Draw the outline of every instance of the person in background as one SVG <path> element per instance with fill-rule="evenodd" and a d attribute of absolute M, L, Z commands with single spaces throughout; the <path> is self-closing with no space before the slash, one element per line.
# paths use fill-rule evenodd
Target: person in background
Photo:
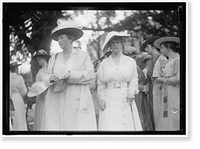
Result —
<path fill-rule="evenodd" d="M 102 50 L 105 51 L 109 48 L 111 49 L 112 53 L 108 58 L 104 59 L 99 68 L 97 73 L 98 77 L 98 89 L 99 109 L 100 107 L 99 116 L 99 125 L 98 130 L 103 131 L 142 131 L 141 123 L 136 105 L 134 100 L 135 96 L 138 92 L 138 76 L 137 71 L 136 64 L 135 60 L 129 57 L 122 54 L 123 48 L 123 37 L 127 36 L 129 35 L 113 31 L 107 34 L 106 38 L 102 47 Z"/>
<path fill-rule="evenodd" d="M 180 39 L 176 37 L 164 37 L 159 39 L 154 42 L 154 46 L 160 49 L 161 53 L 166 57 L 168 57 L 168 60 L 161 72 L 161 76 L 156 79 L 157 83 L 162 85 L 162 90 L 161 107 L 160 124 L 159 122 L 158 130 L 163 131 L 179 131 L 180 129 L 180 55 L 178 54 L 179 50 L 179 47 Z"/>
<path fill-rule="evenodd" d="M 147 54 L 143 53 L 141 53 L 135 57 L 136 61 L 136 62 L 138 66 L 137 68 L 139 81 L 138 82 L 139 87 L 138 85 L 139 92 L 136 96 L 136 103 L 139 103 L 136 105 L 139 105 L 141 113 L 141 119 L 144 132 L 145 131 L 152 131 L 154 127 L 151 118 L 151 111 L 150 113 L 151 108 L 148 101 L 147 94 L 146 85 L 147 87 L 147 81 L 146 70 L 147 68 L 147 72 L 149 68 L 149 64 L 148 64 L 151 60 L 151 56 Z"/>
<path fill-rule="evenodd" d="M 37 96 L 36 97 L 36 101 L 35 112 L 34 119 L 33 130 L 36 131 L 41 130 L 41 126 L 43 114 L 44 107 L 45 101 L 46 91 L 41 94 Z M 42 80 L 42 75 L 46 72 L 48 64 L 48 63 L 50 56 L 44 49 L 41 49 L 37 51 L 33 57 L 33 59 L 35 58 L 40 66 L 42 66 L 42 67 L 38 72 L 36 76 L 36 82 L 41 82 Z"/>
<path fill-rule="evenodd" d="M 77 50 L 73 48 L 73 41 L 77 40 L 83 36 L 83 32 L 77 23 L 71 20 L 69 20 L 58 25 L 52 32 L 52 39 L 58 42 L 59 46 L 63 49 L 63 51 L 52 56 L 49 61 L 46 73 L 43 75 L 42 79 L 48 87 L 44 111 L 44 115 L 42 121 L 42 130 L 53 131 L 93 131 L 97 130 L 96 120 L 95 115 L 94 107 L 91 95 L 89 88 L 89 84 L 94 80 L 94 69 L 90 58 L 88 54 L 80 49 L 81 50 Z"/>
<path fill-rule="evenodd" d="M 152 56 L 151 63 L 149 68 L 147 72 L 147 83 L 146 90 L 148 98 L 150 109 L 151 119 L 153 126 L 152 130 L 151 131 L 157 130 L 157 126 L 158 126 L 160 121 L 161 107 L 161 88 L 160 84 L 155 83 L 154 80 L 159 77 L 160 77 L 160 72 L 162 68 L 165 64 L 167 60 L 164 56 L 159 53 L 159 49 L 156 48 L 153 43 L 155 43 L 153 42 L 161 37 L 158 36 L 153 36 L 142 43 L 140 50 L 142 51 L 146 51 L 148 54 Z"/>
<path fill-rule="evenodd" d="M 27 89 L 25 85 L 23 77 L 20 75 L 18 75 L 18 66 L 21 65 L 16 62 L 12 62 L 10 65 L 10 81 L 11 99 L 12 99 L 15 110 L 13 120 L 13 125 L 12 130 L 15 131 L 25 131 L 29 130 L 27 128 L 26 113 L 25 106 L 23 98 L 26 94 L 27 93 Z"/>

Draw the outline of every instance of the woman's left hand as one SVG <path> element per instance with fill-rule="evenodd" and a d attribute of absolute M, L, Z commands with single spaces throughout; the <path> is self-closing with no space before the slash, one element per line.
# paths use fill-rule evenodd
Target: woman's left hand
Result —
<path fill-rule="evenodd" d="M 128 103 L 130 103 L 135 99 L 133 98 L 132 98 L 128 97 L 127 100 Z"/>
<path fill-rule="evenodd" d="M 68 80 L 70 77 L 70 72 L 68 72 L 63 78 L 66 80 Z"/>
<path fill-rule="evenodd" d="M 163 77 L 159 77 L 161 78 L 157 78 L 156 81 L 156 82 L 161 83 L 166 83 L 167 81 L 167 79 Z"/>

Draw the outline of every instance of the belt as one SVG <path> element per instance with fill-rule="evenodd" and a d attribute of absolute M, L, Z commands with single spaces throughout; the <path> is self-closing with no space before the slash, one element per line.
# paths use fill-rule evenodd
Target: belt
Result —
<path fill-rule="evenodd" d="M 126 82 L 124 82 L 120 83 L 116 82 L 114 83 L 107 83 L 107 88 L 110 89 L 124 88 L 127 88 L 128 87 L 128 83 Z"/>

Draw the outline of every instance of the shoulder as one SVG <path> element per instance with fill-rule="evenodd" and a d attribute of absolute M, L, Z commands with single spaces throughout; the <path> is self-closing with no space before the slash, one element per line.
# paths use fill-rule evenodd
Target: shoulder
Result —
<path fill-rule="evenodd" d="M 162 55 L 160 55 L 159 58 L 159 60 L 167 60 L 166 57 L 165 57 Z"/>
<path fill-rule="evenodd" d="M 127 60 L 127 61 L 132 63 L 136 63 L 136 61 L 131 57 L 124 55 L 123 54 L 123 58 Z"/>
<path fill-rule="evenodd" d="M 24 79 L 21 75 L 17 75 L 17 78 L 20 80 L 24 81 Z"/>
<path fill-rule="evenodd" d="M 180 63 L 180 57 L 175 57 L 177 58 L 174 58 L 175 63 L 178 63 L 176 64 Z"/>
<path fill-rule="evenodd" d="M 60 52 L 58 53 L 52 54 L 50 58 L 50 60 L 55 59 L 55 58 L 56 55 L 60 55 L 62 53 Z"/>
<path fill-rule="evenodd" d="M 72 52 L 76 54 L 77 53 L 83 55 L 88 55 L 88 53 L 87 52 L 80 49 L 79 50 L 75 49 L 74 48 Z"/>
<path fill-rule="evenodd" d="M 100 65 L 106 65 L 104 64 L 108 62 L 108 58 L 107 58 L 103 59 L 103 60 Z"/>

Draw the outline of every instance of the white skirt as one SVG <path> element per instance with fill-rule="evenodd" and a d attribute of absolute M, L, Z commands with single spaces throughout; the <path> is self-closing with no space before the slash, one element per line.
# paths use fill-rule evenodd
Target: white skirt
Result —
<path fill-rule="evenodd" d="M 106 93 L 105 97 L 106 103 L 106 109 L 103 111 L 100 110 L 99 113 L 99 126 L 98 130 L 103 131 L 142 131 L 142 128 L 138 112 L 135 102 L 134 100 L 132 103 L 132 105 L 130 106 L 128 102 L 127 101 L 127 88 L 120 88 L 118 89 L 106 89 Z M 131 107 L 132 106 L 132 109 L 131 111 Z"/>

